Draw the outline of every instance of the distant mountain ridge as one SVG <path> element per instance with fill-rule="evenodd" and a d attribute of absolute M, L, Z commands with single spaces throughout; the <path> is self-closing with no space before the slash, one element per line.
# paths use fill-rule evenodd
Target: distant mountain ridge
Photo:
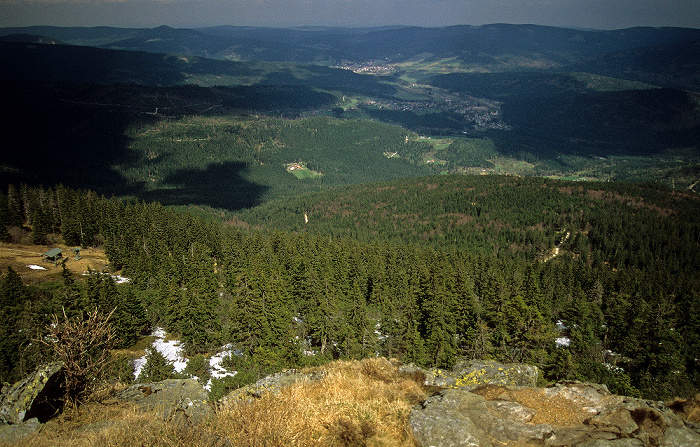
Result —
<path fill-rule="evenodd" d="M 563 62 L 573 63 L 596 56 L 643 47 L 700 42 L 700 30 L 687 28 L 656 28 L 642 27 L 608 31 L 572 29 L 533 25 L 492 24 L 480 26 L 459 25 L 441 28 L 399 27 L 357 28 L 264 28 L 225 26 L 195 29 L 175 28 L 164 26 L 148 29 L 113 28 L 109 27 L 71 28 L 37 26 L 29 27 L 0 28 L 0 35 L 21 33 L 45 36 L 76 44 L 223 58 L 235 51 L 244 60 L 280 60 L 306 62 L 316 59 L 341 59 L 362 60 L 387 59 L 398 61 L 409 59 L 428 52 L 437 57 L 459 57 L 466 58 L 483 53 L 492 56 L 509 53 L 516 54 L 527 53 L 560 54 Z"/>
<path fill-rule="evenodd" d="M 449 72 L 489 72 L 532 71 L 565 72 L 578 71 L 648 83 L 658 86 L 700 91 L 700 29 L 641 27 L 607 31 L 573 29 L 531 25 L 492 24 L 480 26 L 459 25 L 441 28 L 404 27 L 348 28 L 265 28 L 226 26 L 192 29 L 163 26 L 149 29 L 100 27 L 86 28 L 68 28 L 40 26 L 16 28 L 0 28 L 0 40 L 8 41 L 11 35 L 42 36 L 25 39 L 34 43 L 52 42 L 111 49 L 182 55 L 243 62 L 269 61 L 348 67 L 354 64 L 367 64 L 383 66 L 395 71 L 415 70 L 416 65 L 438 64 Z M 424 73 L 413 77 L 419 79 L 426 77 Z"/>

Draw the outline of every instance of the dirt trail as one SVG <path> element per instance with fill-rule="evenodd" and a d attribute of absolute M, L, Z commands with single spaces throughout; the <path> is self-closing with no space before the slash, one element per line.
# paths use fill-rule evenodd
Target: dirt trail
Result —
<path fill-rule="evenodd" d="M 557 244 L 553 250 L 551 255 L 547 256 L 543 261 L 543 262 L 547 262 L 554 258 L 560 254 L 560 248 L 569 238 L 572 232 L 568 231 L 567 231 L 566 235 L 559 244 Z"/>

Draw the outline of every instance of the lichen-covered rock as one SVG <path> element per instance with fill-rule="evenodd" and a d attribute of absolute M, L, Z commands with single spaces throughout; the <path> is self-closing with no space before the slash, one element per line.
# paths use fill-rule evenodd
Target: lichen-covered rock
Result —
<path fill-rule="evenodd" d="M 539 369 L 535 366 L 523 364 L 505 364 L 493 361 L 472 360 L 459 362 L 450 370 L 433 368 L 434 369 L 422 369 L 412 364 L 400 366 L 399 370 L 405 374 L 421 372 L 425 375 L 425 385 L 446 388 L 461 388 L 469 390 L 483 385 L 492 384 L 503 385 L 536 386 L 539 375 Z"/>
<path fill-rule="evenodd" d="M 412 411 L 410 416 L 409 423 L 415 437 L 420 446 L 461 447 L 490 447 L 492 444 L 488 436 L 481 428 L 477 427 L 470 417 L 473 413 L 483 412 L 488 413 L 483 397 L 463 390 L 447 390 L 428 399 L 419 410 Z"/>
<path fill-rule="evenodd" d="M 121 402 L 130 402 L 143 411 L 156 411 L 161 417 L 165 421 L 194 426 L 209 418 L 213 413 L 209 403 L 207 393 L 195 379 L 170 379 L 159 382 L 133 385 L 115 394 L 114 400 Z"/>
<path fill-rule="evenodd" d="M 700 445 L 700 427 L 677 416 L 661 402 L 648 401 L 610 394 L 605 386 L 570 382 L 546 388 L 492 385 L 483 386 L 468 391 L 464 388 L 444 390 L 429 399 L 420 407 L 413 410 L 410 417 L 410 425 L 420 446 L 452 446 L 485 445 L 513 446 L 528 445 L 592 447 L 681 446 Z"/>
<path fill-rule="evenodd" d="M 6 424 L 19 424 L 30 419 L 37 418 L 40 423 L 44 423 L 61 411 L 63 407 L 63 401 L 65 389 L 63 370 L 63 365 L 58 363 L 39 366 L 31 375 L 9 387 L 5 387 L 0 398 L 0 422 Z"/>

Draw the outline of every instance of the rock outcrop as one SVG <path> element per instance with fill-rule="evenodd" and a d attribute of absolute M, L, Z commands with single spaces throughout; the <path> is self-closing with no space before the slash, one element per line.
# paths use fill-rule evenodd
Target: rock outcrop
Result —
<path fill-rule="evenodd" d="M 437 369 L 421 370 L 425 375 L 425 385 L 447 388 L 453 388 L 472 389 L 482 385 L 491 384 L 527 386 L 536 386 L 539 375 L 539 369 L 535 366 L 523 364 L 504 364 L 493 361 L 470 360 L 456 363 L 452 370 Z M 404 365 L 399 370 L 406 372 L 411 372 L 410 368 L 418 368 Z"/>
<path fill-rule="evenodd" d="M 238 400 L 243 400 L 262 397 L 264 393 L 276 393 L 284 387 L 289 386 L 301 381 L 312 381 L 319 380 L 326 376 L 326 371 L 319 371 L 308 373 L 303 373 L 292 369 L 273 374 L 261 379 L 254 383 L 235 390 L 222 398 L 220 402 L 222 404 L 232 403 Z"/>
<path fill-rule="evenodd" d="M 11 386 L 4 386 L 0 398 L 0 424 L 19 424 L 25 421 L 35 418 L 42 424 L 60 412 L 63 407 L 64 392 L 63 365 L 59 363 L 54 363 L 39 367 L 29 376 Z"/>
<path fill-rule="evenodd" d="M 409 422 L 419 445 L 440 447 L 455 446 L 514 446 L 531 445 L 597 447 L 688 446 L 700 445 L 700 426 L 682 419 L 661 403 L 610 394 L 605 386 L 580 383 L 561 383 L 551 387 L 543 388 L 521 386 L 485 385 L 474 388 L 455 388 L 443 390 L 412 411 Z"/>
<path fill-rule="evenodd" d="M 117 402 L 124 402 L 133 404 L 142 411 L 155 411 L 164 421 L 193 426 L 202 422 L 213 415 L 213 411 L 208 401 L 208 395 L 196 379 L 170 379 L 159 382 L 140 384 L 135 384 L 115 394 L 113 400 Z"/>

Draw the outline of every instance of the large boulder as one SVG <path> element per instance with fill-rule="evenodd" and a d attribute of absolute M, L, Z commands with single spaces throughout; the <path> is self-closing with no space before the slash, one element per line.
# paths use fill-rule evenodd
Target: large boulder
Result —
<path fill-rule="evenodd" d="M 443 390 L 412 411 L 409 423 L 420 446 L 450 447 L 455 446 L 511 446 L 530 445 L 591 447 L 678 446 L 700 445 L 700 427 L 677 416 L 662 403 L 613 395 L 602 385 L 568 382 L 546 388 L 494 385 L 480 386 L 469 391 L 464 388 Z"/>
<path fill-rule="evenodd" d="M 164 381 L 149 383 L 135 384 L 115 394 L 113 399 L 118 402 L 124 402 L 134 404 L 138 409 L 149 412 L 154 411 L 165 421 L 192 426 L 199 424 L 212 416 L 213 411 L 208 401 L 208 395 L 196 379 L 169 379 Z"/>
<path fill-rule="evenodd" d="M 403 365 L 399 368 L 401 372 L 409 374 L 422 373 L 425 377 L 424 385 L 445 388 L 459 388 L 469 390 L 480 386 L 489 384 L 531 386 L 536 386 L 539 375 L 539 369 L 535 366 L 523 364 L 505 364 L 493 361 L 470 360 L 456 363 L 452 370 L 440 369 L 423 369 L 411 364 Z"/>
<path fill-rule="evenodd" d="M 11 386 L 4 387 L 0 399 L 0 424 L 18 424 L 36 418 L 40 423 L 44 423 L 57 414 L 62 410 L 64 402 L 65 385 L 63 367 L 62 363 L 54 363 L 40 366 L 29 376 Z"/>

